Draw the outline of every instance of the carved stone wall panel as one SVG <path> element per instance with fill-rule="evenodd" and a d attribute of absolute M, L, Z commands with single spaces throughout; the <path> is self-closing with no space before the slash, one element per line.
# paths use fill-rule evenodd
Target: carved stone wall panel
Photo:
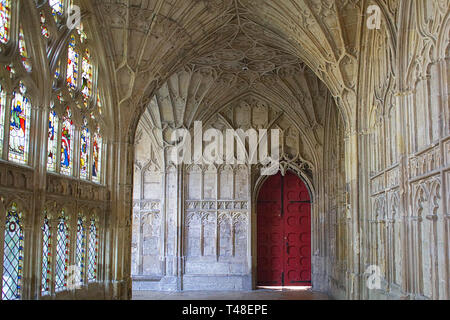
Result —
<path fill-rule="evenodd" d="M 219 189 L 219 198 L 222 199 L 232 199 L 233 197 L 233 187 L 234 183 L 233 181 L 234 177 L 234 173 L 232 169 L 232 167 L 228 166 L 226 167 L 221 169 L 219 178 L 220 182 Z"/>
<path fill-rule="evenodd" d="M 372 195 L 376 194 L 385 190 L 385 178 L 384 174 L 381 174 L 371 179 L 371 193 Z"/>
<path fill-rule="evenodd" d="M 246 167 L 241 167 L 235 171 L 235 175 L 234 179 L 235 183 L 235 199 L 244 200 L 248 198 L 248 171 Z"/>
<path fill-rule="evenodd" d="M 204 172 L 203 181 L 203 199 L 215 199 L 216 197 L 216 189 L 217 173 L 214 167 Z"/>
<path fill-rule="evenodd" d="M 444 159 L 441 159 L 441 151 L 439 146 L 435 146 L 428 150 L 423 152 L 415 157 L 410 158 L 409 163 L 409 170 L 411 179 L 416 177 L 421 176 L 434 171 L 442 167 Z"/>
<path fill-rule="evenodd" d="M 230 213 L 220 213 L 218 221 L 219 246 L 219 257 L 231 257 L 233 253 L 232 232 L 232 219 Z"/>
<path fill-rule="evenodd" d="M 141 214 L 142 250 L 142 257 L 143 275 L 160 275 L 162 271 L 161 269 L 160 256 L 161 245 L 160 241 L 161 239 L 160 235 L 161 229 L 161 216 L 159 212 L 153 213 Z"/>
<path fill-rule="evenodd" d="M 197 257 L 202 255 L 202 214 L 199 212 L 192 212 L 187 214 L 185 221 L 185 252 L 188 257 Z"/>
<path fill-rule="evenodd" d="M 200 200 L 202 195 L 202 171 L 200 167 L 196 166 L 189 171 L 188 172 L 188 199 L 196 200 Z"/>

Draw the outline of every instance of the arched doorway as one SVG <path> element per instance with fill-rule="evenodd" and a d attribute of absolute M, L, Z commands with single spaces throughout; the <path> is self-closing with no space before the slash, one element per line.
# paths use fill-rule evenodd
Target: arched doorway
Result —
<path fill-rule="evenodd" d="M 311 199 L 306 184 L 293 172 L 288 171 L 284 177 L 280 173 L 270 177 L 265 181 L 260 190 L 257 201 L 257 286 L 311 286 Z"/>

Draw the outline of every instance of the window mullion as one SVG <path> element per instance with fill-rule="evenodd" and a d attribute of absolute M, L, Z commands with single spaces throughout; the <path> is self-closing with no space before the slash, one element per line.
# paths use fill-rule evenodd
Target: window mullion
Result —
<path fill-rule="evenodd" d="M 13 100 L 13 96 L 11 92 L 8 92 L 6 96 L 5 109 L 4 130 L 3 149 L 3 153 L 2 157 L 4 160 L 8 160 L 9 150 L 9 146 L 10 134 L 9 136 L 10 129 L 11 109 L 12 104 Z"/>

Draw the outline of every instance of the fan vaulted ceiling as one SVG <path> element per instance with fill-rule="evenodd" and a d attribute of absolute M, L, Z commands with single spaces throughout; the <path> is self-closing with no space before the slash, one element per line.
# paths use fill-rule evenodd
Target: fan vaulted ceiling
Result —
<path fill-rule="evenodd" d="M 170 96 L 172 115 L 168 115 L 168 107 L 160 111 L 159 121 L 171 121 L 176 125 L 190 125 L 193 119 L 199 119 L 223 106 L 225 102 L 241 94 L 254 93 L 283 106 L 292 107 L 305 126 L 314 127 L 320 124 L 320 109 L 315 109 L 314 103 L 303 103 L 310 95 L 308 86 L 319 86 L 315 80 L 309 84 L 314 74 L 324 82 L 334 97 L 342 97 L 344 103 L 354 97 L 359 0 L 287 0 L 279 1 L 257 0 L 96 0 L 95 5 L 97 14 L 101 23 L 103 36 L 113 60 L 120 116 L 125 124 L 136 126 L 138 117 L 150 103 L 162 106 Z"/>

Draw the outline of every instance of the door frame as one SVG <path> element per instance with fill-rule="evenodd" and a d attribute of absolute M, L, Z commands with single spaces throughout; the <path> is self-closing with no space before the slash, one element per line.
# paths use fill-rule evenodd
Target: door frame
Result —
<path fill-rule="evenodd" d="M 252 281 L 252 288 L 254 291 L 257 287 L 257 250 L 258 241 L 257 236 L 257 201 L 260 190 L 263 185 L 270 176 L 263 176 L 261 175 L 257 177 L 252 190 L 251 205 L 251 221 L 250 244 L 251 252 L 249 262 L 250 260 L 250 266 Z M 318 211 L 315 190 L 311 180 L 300 168 L 290 163 L 286 169 L 277 171 L 276 175 L 281 171 L 283 177 L 289 171 L 293 173 L 304 182 L 308 190 L 311 201 L 311 255 L 313 256 L 315 249 L 315 241 L 313 234 L 315 225 L 313 217 L 315 212 Z M 311 258 L 311 285 L 314 286 L 314 279 L 312 275 L 314 274 L 314 266 L 312 256 Z"/>

